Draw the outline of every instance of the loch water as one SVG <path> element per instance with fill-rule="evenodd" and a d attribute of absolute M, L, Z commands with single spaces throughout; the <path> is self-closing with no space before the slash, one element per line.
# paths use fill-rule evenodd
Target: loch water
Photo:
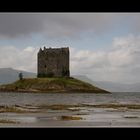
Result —
<path fill-rule="evenodd" d="M 124 93 L 118 92 L 120 93 L 103 94 L 85 93 L 46 93 L 48 94 L 42 93 L 18 93 L 6 92 L 4 93 L 0 93 L 0 105 L 13 105 L 18 104 L 22 105 L 29 104 L 35 105 L 44 104 L 77 104 L 86 103 L 93 104 L 112 103 L 131 104 L 139 104 L 140 102 L 140 93 L 136 92 L 137 93 L 129 93 L 131 92 Z"/>

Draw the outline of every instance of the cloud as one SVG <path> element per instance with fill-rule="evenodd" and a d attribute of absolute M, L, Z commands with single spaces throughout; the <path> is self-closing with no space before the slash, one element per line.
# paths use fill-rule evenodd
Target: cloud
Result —
<path fill-rule="evenodd" d="M 37 54 L 38 48 L 29 47 L 23 48 L 25 49 L 20 49 L 13 46 L 3 46 L 5 47 L 0 47 L 0 67 L 2 68 L 9 67 L 21 70 L 28 70 L 26 71 L 36 72 L 37 62 Z"/>
<path fill-rule="evenodd" d="M 140 79 L 137 77 L 140 77 L 140 35 L 136 35 L 130 34 L 127 36 L 117 37 L 112 40 L 112 45 L 111 45 L 109 50 L 96 50 L 92 51 L 87 49 L 88 50 L 81 50 L 74 48 L 70 48 L 70 69 L 71 75 L 78 74 L 82 75 L 86 75 L 90 78 L 95 81 L 108 81 L 126 83 L 133 83 L 140 82 Z M 25 48 L 19 48 L 12 46 L 3 46 L 5 47 L 0 46 L 0 67 L 10 67 L 23 70 L 34 72 L 36 72 L 37 66 L 37 53 L 39 49 L 40 48 L 35 48 L 31 46 L 29 46 Z"/>
<path fill-rule="evenodd" d="M 118 37 L 114 39 L 111 46 L 109 51 L 93 51 L 93 52 L 89 50 L 83 51 L 85 50 L 79 50 L 81 51 L 72 48 L 71 51 L 71 72 L 74 74 L 83 74 L 88 76 L 94 80 L 100 81 L 111 81 L 116 82 L 131 83 L 140 82 L 138 78 L 140 75 L 140 36 L 129 35 L 125 37 Z"/>
<path fill-rule="evenodd" d="M 73 38 L 81 36 L 83 32 L 89 32 L 97 35 L 105 31 L 108 31 L 111 27 L 114 28 L 118 19 L 120 22 L 120 18 L 119 16 L 115 16 L 112 14 L 107 14 L 101 13 L 103 14 L 95 13 L 42 13 L 44 14 L 38 13 L 1 13 L 0 16 L 0 37 L 3 38 L 8 38 L 27 37 L 33 34 L 42 34 L 52 38 L 68 37 L 69 38 L 73 37 Z"/>
<path fill-rule="evenodd" d="M 20 36 L 28 36 L 32 34 L 33 33 L 35 33 L 43 30 L 42 27 L 43 21 L 42 23 L 42 18 L 41 18 L 38 16 L 36 16 L 32 14 L 26 14 L 22 13 L 24 14 L 12 13 L 1 13 L 0 16 L 0 37 L 3 38 L 16 38 Z"/>

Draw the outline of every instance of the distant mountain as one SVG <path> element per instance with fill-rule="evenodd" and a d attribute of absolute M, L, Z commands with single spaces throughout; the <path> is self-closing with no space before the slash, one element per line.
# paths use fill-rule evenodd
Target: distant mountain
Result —
<path fill-rule="evenodd" d="M 118 83 L 107 81 L 93 81 L 89 78 L 87 76 L 81 75 L 73 75 L 73 77 L 77 78 L 77 79 L 85 81 L 90 83 L 94 85 L 109 91 L 112 92 L 140 92 L 140 83 L 130 84 Z"/>
<path fill-rule="evenodd" d="M 72 77 L 73 77 L 86 82 L 91 83 L 91 84 L 95 82 L 91 80 L 91 79 L 84 75 L 72 75 Z"/>
<path fill-rule="evenodd" d="M 17 70 L 10 68 L 0 68 L 0 84 L 4 84 L 11 83 L 19 79 L 18 74 L 19 76 L 20 71 L 21 73 L 22 71 L 23 77 L 27 78 L 28 77 L 35 77 L 36 75 L 36 73 L 28 72 L 21 70 Z"/>

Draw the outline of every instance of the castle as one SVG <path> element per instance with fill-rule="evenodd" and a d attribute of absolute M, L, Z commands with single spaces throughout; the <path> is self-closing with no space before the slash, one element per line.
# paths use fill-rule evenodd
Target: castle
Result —
<path fill-rule="evenodd" d="M 63 77 L 68 77 L 70 76 L 69 65 L 69 49 L 68 47 L 64 48 L 46 48 L 45 46 L 43 51 L 40 47 L 40 49 L 38 53 L 38 62 L 37 60 L 38 64 L 36 65 L 38 65 L 37 69 L 38 73 L 38 77 L 51 77 L 55 76 L 58 77 L 65 76 Z"/>

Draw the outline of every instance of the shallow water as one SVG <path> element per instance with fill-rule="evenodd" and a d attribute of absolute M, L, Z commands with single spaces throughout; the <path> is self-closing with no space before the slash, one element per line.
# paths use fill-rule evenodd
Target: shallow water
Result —
<path fill-rule="evenodd" d="M 74 107 L 67 110 L 63 109 L 57 110 L 45 109 L 40 112 L 32 113 L 31 112 L 25 113 L 8 112 L 0 113 L 0 120 L 8 120 L 16 122 L 17 123 L 0 123 L 0 127 L 14 126 L 23 127 L 58 127 L 64 127 L 68 127 L 72 126 L 77 127 L 104 127 L 102 126 L 109 127 L 116 127 L 114 126 L 122 127 L 120 126 L 127 127 L 140 127 L 140 109 L 112 108 L 106 108 L 90 107 L 87 106 L 83 107 L 79 107 L 75 109 Z M 6 105 L 11 106 L 16 104 L 17 105 L 24 106 L 31 105 L 30 107 L 34 110 L 37 106 L 42 105 L 52 105 L 57 104 L 57 105 L 61 104 L 65 105 L 80 104 L 108 104 L 112 103 L 117 104 L 140 104 L 140 93 L 120 93 L 104 94 L 82 93 L 84 94 L 74 93 L 67 93 L 63 94 L 55 93 L 51 94 L 37 93 L 0 93 L 0 105 Z M 75 116 L 82 117 L 82 120 L 70 120 L 66 121 L 61 119 L 61 116 Z"/>
<path fill-rule="evenodd" d="M 30 104 L 36 105 L 41 104 L 75 104 L 88 103 L 95 104 L 110 103 L 114 103 L 139 104 L 140 102 L 140 93 L 121 93 L 103 94 L 84 93 L 64 93 L 66 94 L 55 93 L 51 94 L 47 93 L 48 94 L 40 93 L 0 93 L 0 105 L 10 105 L 21 104 L 19 105 Z"/>

